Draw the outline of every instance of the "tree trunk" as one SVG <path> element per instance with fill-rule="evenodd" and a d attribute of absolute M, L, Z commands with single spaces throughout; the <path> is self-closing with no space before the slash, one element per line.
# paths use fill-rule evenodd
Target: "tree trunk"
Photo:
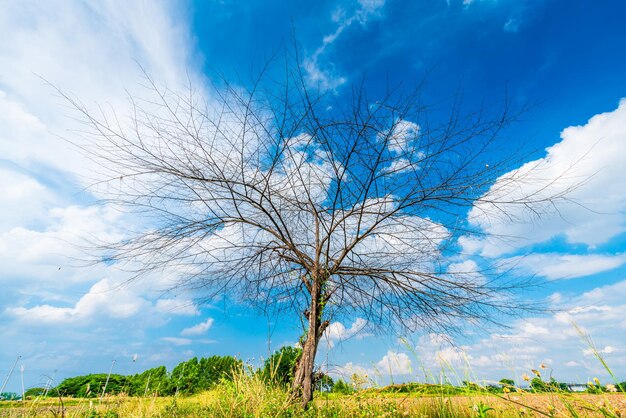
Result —
<path fill-rule="evenodd" d="M 306 408 L 313 397 L 314 385 L 314 372 L 315 358 L 319 341 L 325 329 L 328 325 L 328 321 L 321 322 L 321 298 L 319 285 L 315 284 L 312 292 L 310 309 L 303 314 L 308 318 L 309 328 L 302 349 L 303 349 L 301 357 L 298 362 L 294 377 L 292 390 L 297 397 L 301 400 L 302 406 Z"/>

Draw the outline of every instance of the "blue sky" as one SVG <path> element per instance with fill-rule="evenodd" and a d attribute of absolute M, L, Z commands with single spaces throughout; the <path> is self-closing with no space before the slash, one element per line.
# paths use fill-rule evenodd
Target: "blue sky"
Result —
<path fill-rule="evenodd" d="M 532 107 L 507 135 L 507 140 L 530 151 L 526 164 L 540 159 L 556 171 L 585 155 L 579 172 L 595 175 L 572 196 L 588 208 L 566 203 L 558 208 L 562 216 L 549 216 L 533 224 L 497 223 L 480 225 L 487 232 L 524 236 L 505 247 L 488 242 L 463 242 L 465 252 L 493 259 L 509 259 L 522 255 L 521 268 L 545 281 L 531 296 L 555 312 L 510 321 L 510 329 L 480 330 L 450 346 L 442 334 L 371 335 L 360 318 L 332 325 L 317 361 L 336 371 L 363 371 L 385 382 L 390 370 L 397 381 L 422 377 L 421 364 L 432 365 L 433 375 L 449 364 L 462 371 L 468 361 L 478 378 L 516 377 L 541 363 L 550 364 L 557 378 L 582 381 L 605 375 L 573 328 L 572 321 L 589 332 L 619 376 L 626 380 L 626 179 L 622 168 L 626 156 L 626 98 L 626 36 L 622 22 L 626 7 L 622 1 L 453 0 L 404 2 L 389 0 L 320 2 L 303 5 L 296 2 L 226 0 L 198 2 L 57 2 L 10 2 L 0 10 L 0 284 L 0 368 L 3 378 L 19 354 L 27 387 L 81 373 L 106 372 L 114 358 L 117 372 L 128 373 L 163 364 L 169 367 L 195 355 L 234 354 L 257 361 L 271 349 L 295 342 L 300 332 L 297 319 L 267 318 L 248 308 L 219 303 L 196 305 L 191 294 L 162 294 L 171 277 L 156 277 L 121 287 L 128 274 L 112 265 L 80 267 L 80 244 L 89 237 L 116 238 L 135 221 L 105 206 L 94 206 L 97 196 L 85 188 L 92 165 L 59 138 L 75 135 L 76 124 L 64 103 L 40 76 L 91 105 L 97 103 L 121 109 L 126 106 L 126 91 L 141 95 L 139 63 L 159 82 L 182 89 L 189 78 L 200 88 L 217 80 L 217 74 L 242 85 L 295 30 L 308 82 L 340 98 L 363 79 L 371 97 L 381 94 L 387 83 L 412 85 L 428 75 L 424 95 L 430 101 L 450 96 L 461 86 L 467 110 L 502 99 L 506 90 L 513 104 Z M 7 387 L 17 392 L 20 382 L 15 374 Z"/>

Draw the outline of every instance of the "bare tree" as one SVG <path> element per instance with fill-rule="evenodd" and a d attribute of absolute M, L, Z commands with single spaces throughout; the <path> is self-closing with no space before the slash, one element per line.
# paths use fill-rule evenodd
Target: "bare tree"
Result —
<path fill-rule="evenodd" d="M 294 375 L 293 390 L 305 406 L 312 400 L 315 358 L 319 342 L 331 318 L 363 317 L 373 326 L 394 326 L 412 329 L 447 329 L 462 320 L 492 320 L 519 307 L 509 296 L 524 283 L 509 280 L 495 265 L 458 262 L 460 237 L 478 233 L 467 218 L 470 207 L 486 216 L 508 216 L 510 206 L 524 206 L 532 216 L 539 215 L 567 193 L 546 193 L 546 187 L 527 194 L 520 191 L 531 170 L 510 171 L 515 162 L 497 140 L 502 131 L 514 118 L 505 102 L 496 114 L 488 109 L 462 115 L 459 95 L 451 99 L 451 117 L 437 123 L 421 100 L 419 87 L 407 95 L 399 89 L 370 101 L 363 87 L 355 87 L 347 101 L 308 88 L 298 66 L 286 72 L 284 81 L 276 83 L 256 81 L 249 90 L 227 84 L 210 89 L 208 101 L 191 90 L 180 93 L 161 88 L 148 77 L 152 100 L 131 99 L 131 111 L 127 117 L 92 111 L 71 96 L 63 95 L 81 114 L 89 140 L 84 150 L 100 167 L 98 188 L 111 199 L 145 215 L 146 229 L 108 248 L 107 259 L 139 265 L 137 272 L 176 271 L 176 286 L 194 290 L 199 297 L 210 299 L 222 294 L 267 310 L 296 312 L 306 325 L 301 341 L 303 352 Z"/>

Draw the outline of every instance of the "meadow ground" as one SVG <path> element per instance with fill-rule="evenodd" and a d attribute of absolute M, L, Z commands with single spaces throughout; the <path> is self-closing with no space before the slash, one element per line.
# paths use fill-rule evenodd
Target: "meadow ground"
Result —
<path fill-rule="evenodd" d="M 619 418 L 626 409 L 626 395 L 619 393 L 589 394 L 583 393 L 546 393 L 542 394 L 526 393 L 513 393 L 501 395 L 473 394 L 449 396 L 428 395 L 382 394 L 364 391 L 348 395 L 319 395 L 312 406 L 304 411 L 290 402 L 286 392 L 276 388 L 238 388 L 229 386 L 188 397 L 150 397 L 142 398 L 119 396 L 106 397 L 101 401 L 97 399 L 50 398 L 0 403 L 0 416 L 13 418 L 22 417 L 87 417 L 91 418 L 138 417 L 335 417 L 539 417 L 604 417 Z"/>

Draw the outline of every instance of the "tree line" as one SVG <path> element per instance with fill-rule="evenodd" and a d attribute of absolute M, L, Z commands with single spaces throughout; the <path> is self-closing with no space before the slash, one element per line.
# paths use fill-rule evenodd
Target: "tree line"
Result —
<path fill-rule="evenodd" d="M 98 373 L 67 378 L 54 388 L 29 388 L 24 395 L 27 399 L 44 395 L 83 398 L 93 398 L 105 395 L 156 396 L 191 395 L 208 390 L 225 381 L 231 381 L 240 373 L 256 373 L 269 384 L 291 387 L 302 349 L 298 347 L 285 346 L 276 351 L 264 361 L 263 365 L 256 369 L 233 356 L 214 356 L 203 358 L 194 358 L 180 363 L 168 372 L 165 366 L 154 367 L 137 374 L 129 375 Z M 370 389 L 379 392 L 389 393 L 454 394 L 462 394 L 468 391 L 498 393 L 516 392 L 520 390 L 512 379 L 501 379 L 498 383 L 482 386 L 472 382 L 464 381 L 460 387 L 449 384 L 434 384 L 411 382 Z M 339 379 L 335 381 L 322 371 L 315 372 L 314 387 L 316 391 L 349 394 L 365 387 L 356 383 L 357 377 L 352 378 L 352 383 Z M 537 392 L 570 392 L 569 385 L 556 381 L 553 377 L 546 381 L 536 376 L 529 383 L 528 391 Z M 626 382 L 603 386 L 598 382 L 590 382 L 586 390 L 590 393 L 600 393 L 608 391 L 626 392 Z M 2 393 L 0 399 L 14 400 L 22 398 L 14 393 Z"/>
<path fill-rule="evenodd" d="M 259 373 L 269 383 L 286 385 L 291 384 L 296 364 L 302 352 L 301 348 L 289 347 L 283 347 L 269 357 L 260 368 L 255 370 L 250 366 L 244 365 L 243 361 L 233 356 L 220 356 L 216 355 L 204 358 L 195 357 L 187 361 L 179 363 L 169 373 L 164 365 L 149 369 L 141 373 L 130 375 L 99 373 L 66 378 L 57 386 L 47 390 L 48 395 L 87 398 L 99 397 L 104 394 L 115 395 L 123 393 L 130 396 L 146 396 L 150 395 L 169 396 L 178 394 L 189 395 L 210 389 L 224 380 L 232 380 L 234 375 L 243 372 Z M 32 388 L 25 392 L 26 397 L 34 397 L 42 395 L 46 392 L 46 388 Z M 332 379 L 324 375 L 320 380 L 325 386 L 320 383 L 319 389 L 327 389 L 332 388 Z"/>

